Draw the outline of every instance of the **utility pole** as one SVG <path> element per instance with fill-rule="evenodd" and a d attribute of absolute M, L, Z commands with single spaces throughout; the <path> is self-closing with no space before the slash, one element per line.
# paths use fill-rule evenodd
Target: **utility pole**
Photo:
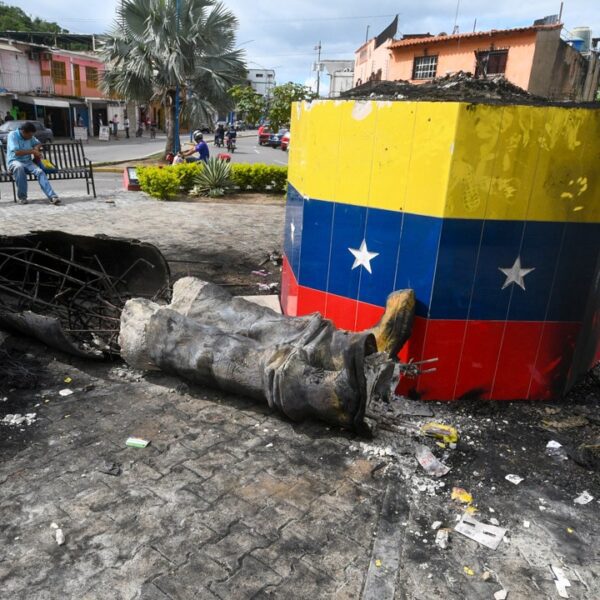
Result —
<path fill-rule="evenodd" d="M 176 154 L 180 149 L 179 121 L 180 109 L 180 87 L 178 82 L 176 86 L 175 97 L 175 109 L 174 126 L 174 130 L 173 153 Z M 176 0 L 176 31 L 177 35 L 179 34 L 180 16 L 180 0 Z"/>
<path fill-rule="evenodd" d="M 317 61 L 316 65 L 317 75 L 317 87 L 316 91 L 318 97 L 319 96 L 320 90 L 320 81 L 321 59 L 321 51 L 322 47 L 321 42 L 320 40 L 317 46 L 315 46 L 315 50 L 317 51 Z"/>

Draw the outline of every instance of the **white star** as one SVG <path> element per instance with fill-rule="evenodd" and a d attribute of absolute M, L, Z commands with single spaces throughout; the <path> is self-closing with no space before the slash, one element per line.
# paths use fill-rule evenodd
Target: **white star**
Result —
<path fill-rule="evenodd" d="M 348 248 L 355 258 L 352 270 L 362 265 L 369 273 L 372 273 L 370 261 L 379 255 L 379 253 L 369 252 L 367 246 L 366 241 L 364 238 L 359 249 Z"/>
<path fill-rule="evenodd" d="M 294 242 L 295 230 L 296 229 L 293 220 L 290 225 L 291 237 L 292 242 Z"/>
<path fill-rule="evenodd" d="M 511 268 L 498 268 L 507 278 L 502 287 L 503 290 L 510 285 L 515 283 L 525 291 L 524 277 L 531 272 L 535 270 L 535 268 L 522 268 L 520 256 L 518 256 L 515 261 L 515 262 Z"/>

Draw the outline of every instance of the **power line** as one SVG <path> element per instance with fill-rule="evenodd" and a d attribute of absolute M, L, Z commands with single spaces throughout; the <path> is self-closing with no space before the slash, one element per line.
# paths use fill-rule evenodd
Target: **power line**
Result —
<path fill-rule="evenodd" d="M 376 15 L 356 16 L 334 17 L 299 18 L 273 19 L 244 19 L 244 22 L 248 21 L 251 22 L 294 22 L 292 23 L 303 22 L 328 21 L 353 20 L 387 18 L 395 16 L 395 14 L 390 14 L 386 15 Z"/>
<path fill-rule="evenodd" d="M 292 17 L 279 19 L 262 18 L 254 19 L 238 19 L 242 23 L 254 23 L 258 22 L 263 23 L 292 23 L 307 22 L 330 21 L 355 20 L 388 18 L 396 16 L 393 14 L 387 14 L 385 15 L 375 15 L 353 16 L 329 17 L 301 18 Z M 59 21 L 80 22 L 97 22 L 99 19 L 93 19 L 69 17 L 61 17 Z"/>

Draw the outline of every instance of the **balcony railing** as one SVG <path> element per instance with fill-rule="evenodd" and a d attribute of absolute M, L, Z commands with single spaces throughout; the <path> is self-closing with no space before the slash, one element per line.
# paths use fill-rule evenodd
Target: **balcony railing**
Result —
<path fill-rule="evenodd" d="M 90 87 L 88 83 L 83 81 L 64 80 L 64 82 L 54 82 L 50 76 L 45 76 L 26 74 L 11 72 L 0 72 L 0 87 L 4 88 L 9 92 L 42 96 L 48 96 L 52 95 L 80 97 L 84 96 L 101 97 L 103 96 L 99 89 Z"/>

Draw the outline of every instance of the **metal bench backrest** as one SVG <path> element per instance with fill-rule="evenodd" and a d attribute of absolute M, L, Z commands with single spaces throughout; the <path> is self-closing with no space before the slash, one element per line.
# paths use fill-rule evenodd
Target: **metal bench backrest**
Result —
<path fill-rule="evenodd" d="M 85 155 L 81 139 L 76 141 L 65 143 L 53 143 L 44 145 L 43 150 L 43 156 L 51 162 L 58 170 L 65 169 L 72 169 L 86 166 Z"/>
<path fill-rule="evenodd" d="M 43 145 L 43 157 L 51 161 L 57 170 L 81 168 L 86 166 L 86 162 L 83 145 L 81 139 L 73 142 L 67 142 L 51 143 Z M 7 172 L 7 163 L 6 150 L 4 146 L 0 144 L 0 150 L 1 172 Z"/>

